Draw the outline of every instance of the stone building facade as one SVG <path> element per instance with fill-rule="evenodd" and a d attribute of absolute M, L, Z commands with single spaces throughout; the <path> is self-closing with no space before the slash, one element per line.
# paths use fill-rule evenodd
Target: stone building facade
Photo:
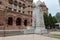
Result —
<path fill-rule="evenodd" d="M 40 5 L 41 8 L 43 12 L 44 13 L 48 14 L 48 9 L 44 2 L 43 1 Z"/>
<path fill-rule="evenodd" d="M 11 30 L 20 29 L 24 29 L 28 26 L 31 26 L 32 24 L 32 11 L 33 7 L 32 6 L 33 0 L 0 0 L 0 30 L 5 30 L 3 29 L 7 30 Z"/>

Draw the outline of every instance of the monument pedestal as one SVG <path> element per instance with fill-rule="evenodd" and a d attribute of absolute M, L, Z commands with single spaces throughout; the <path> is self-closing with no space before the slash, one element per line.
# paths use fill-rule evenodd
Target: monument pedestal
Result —
<path fill-rule="evenodd" d="M 27 27 L 24 31 L 25 34 L 29 34 L 27 33 L 31 34 L 34 33 L 34 28 L 31 26 Z"/>
<path fill-rule="evenodd" d="M 43 34 L 47 33 L 47 29 L 46 31 L 45 27 L 36 27 L 35 32 L 35 33 L 39 34 Z"/>
<path fill-rule="evenodd" d="M 25 34 L 29 33 L 30 35 L 30 33 L 33 34 L 31 33 L 38 34 L 43 34 L 47 33 L 47 29 L 44 28 L 46 27 L 35 27 L 37 28 L 31 27 L 29 27 L 25 30 L 24 31 Z"/>

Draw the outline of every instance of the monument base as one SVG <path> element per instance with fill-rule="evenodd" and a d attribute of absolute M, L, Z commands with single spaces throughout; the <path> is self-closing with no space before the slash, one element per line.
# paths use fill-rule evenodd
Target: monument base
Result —
<path fill-rule="evenodd" d="M 46 27 L 36 27 L 35 32 L 36 33 L 40 34 L 44 34 L 47 33 L 47 29 L 44 28 Z"/>
<path fill-rule="evenodd" d="M 34 32 L 34 28 L 30 26 L 28 27 L 24 30 L 25 35 L 26 34 L 33 34 Z"/>
<path fill-rule="evenodd" d="M 25 31 L 24 29 L 24 33 L 31 33 L 32 35 L 32 33 L 36 34 L 34 33 L 39 34 L 43 34 L 47 33 L 47 29 L 44 28 L 46 27 L 35 27 L 37 28 L 32 27 L 28 27 Z"/>

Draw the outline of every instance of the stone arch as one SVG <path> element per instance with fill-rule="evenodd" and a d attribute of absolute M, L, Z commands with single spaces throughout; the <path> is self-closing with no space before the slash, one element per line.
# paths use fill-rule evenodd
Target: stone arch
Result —
<path fill-rule="evenodd" d="M 21 25 L 22 21 L 22 19 L 21 18 L 17 18 L 16 21 L 16 25 Z"/>
<path fill-rule="evenodd" d="M 24 20 L 24 25 L 27 26 L 27 20 Z"/>
<path fill-rule="evenodd" d="M 13 18 L 12 17 L 8 17 L 7 25 L 8 24 L 9 25 L 13 25 Z"/>

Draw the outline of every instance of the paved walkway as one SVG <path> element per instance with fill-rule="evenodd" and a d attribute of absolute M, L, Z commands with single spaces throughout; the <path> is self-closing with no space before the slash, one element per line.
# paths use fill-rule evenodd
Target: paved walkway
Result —
<path fill-rule="evenodd" d="M 14 36 L 4 37 L 0 37 L 0 40 L 60 40 L 60 39 L 53 38 L 47 37 L 40 35 L 34 34 L 30 34 L 32 35 L 22 35 Z"/>

